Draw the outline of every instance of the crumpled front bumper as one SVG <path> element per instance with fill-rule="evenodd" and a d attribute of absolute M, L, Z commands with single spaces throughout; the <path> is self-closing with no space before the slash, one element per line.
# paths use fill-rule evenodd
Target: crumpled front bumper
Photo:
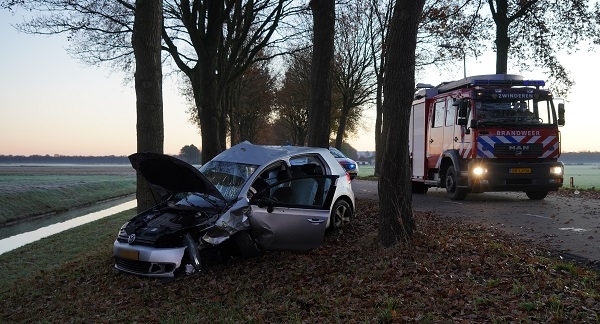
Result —
<path fill-rule="evenodd" d="M 150 277 L 174 277 L 174 272 L 181 266 L 181 262 L 185 253 L 186 247 L 166 248 L 159 248 L 137 245 L 132 245 L 115 241 L 113 247 L 113 253 L 115 260 L 115 268 L 121 271 L 133 274 Z"/>

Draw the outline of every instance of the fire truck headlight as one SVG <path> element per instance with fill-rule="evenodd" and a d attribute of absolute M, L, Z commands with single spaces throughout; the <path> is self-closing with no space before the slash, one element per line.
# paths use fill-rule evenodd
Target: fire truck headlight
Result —
<path fill-rule="evenodd" d="M 480 167 L 475 167 L 475 169 L 474 167 L 472 171 L 473 173 L 473 174 L 478 176 L 483 174 L 487 171 L 484 168 Z"/>
<path fill-rule="evenodd" d="M 563 173 L 563 168 L 560 166 L 555 166 L 550 168 L 550 173 L 553 175 L 562 175 Z"/>

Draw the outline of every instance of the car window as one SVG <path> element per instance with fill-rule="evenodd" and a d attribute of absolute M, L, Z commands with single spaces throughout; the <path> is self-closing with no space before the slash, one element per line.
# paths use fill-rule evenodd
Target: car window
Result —
<path fill-rule="evenodd" d="M 231 200 L 236 198 L 239 194 L 242 188 L 251 175 L 255 172 L 258 167 L 257 165 L 220 161 L 211 161 L 201 167 L 200 170 L 205 176 L 221 193 L 226 199 Z"/>
<path fill-rule="evenodd" d="M 297 156 L 290 158 L 289 162 L 291 166 L 289 170 L 293 171 L 293 169 L 298 169 L 302 168 L 303 165 L 311 165 L 319 168 L 322 170 L 324 170 L 323 166 L 323 162 L 321 160 L 318 155 L 300 155 L 302 156 Z"/>
<path fill-rule="evenodd" d="M 332 155 L 336 158 L 346 158 L 346 157 L 342 152 L 335 148 L 331 148 L 329 149 Z"/>
<path fill-rule="evenodd" d="M 257 180 L 260 179 L 264 180 L 269 184 L 273 184 L 279 181 L 286 180 L 290 178 L 289 169 L 284 161 L 278 161 L 266 167 L 260 174 L 257 178 Z"/>
<path fill-rule="evenodd" d="M 328 176 L 321 175 L 317 176 L 304 176 L 281 182 L 266 188 L 262 190 L 253 197 L 251 201 L 252 204 L 264 205 L 273 204 L 277 206 L 285 206 L 305 208 L 323 208 L 323 206 L 328 206 L 335 190 L 335 182 L 338 176 Z"/>

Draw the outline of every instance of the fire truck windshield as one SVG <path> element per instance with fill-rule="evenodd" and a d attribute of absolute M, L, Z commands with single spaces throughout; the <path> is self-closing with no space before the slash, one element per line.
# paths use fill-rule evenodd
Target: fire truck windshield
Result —
<path fill-rule="evenodd" d="M 556 125 L 556 115 L 554 112 L 554 107 L 551 100 L 544 100 L 522 99 L 520 100 L 502 100 L 476 101 L 475 106 L 476 118 L 479 125 L 496 125 L 507 126 L 514 125 L 518 126 L 523 125 Z"/>

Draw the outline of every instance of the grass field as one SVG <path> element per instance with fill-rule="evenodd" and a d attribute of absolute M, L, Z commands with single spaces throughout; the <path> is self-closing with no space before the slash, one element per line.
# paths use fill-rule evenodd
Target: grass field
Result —
<path fill-rule="evenodd" d="M 573 185 L 575 188 L 596 189 L 600 189 L 600 165 L 565 165 L 565 175 L 564 179 L 565 183 L 565 187 L 570 187 L 570 179 L 573 178 Z"/>
<path fill-rule="evenodd" d="M 1 165 L 0 170 L 0 224 L 12 222 L 47 213 L 58 212 L 91 204 L 100 201 L 135 193 L 136 185 L 135 171 L 129 166 L 121 165 L 117 166 L 47 165 L 31 166 L 9 165 Z"/>

